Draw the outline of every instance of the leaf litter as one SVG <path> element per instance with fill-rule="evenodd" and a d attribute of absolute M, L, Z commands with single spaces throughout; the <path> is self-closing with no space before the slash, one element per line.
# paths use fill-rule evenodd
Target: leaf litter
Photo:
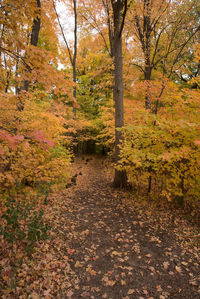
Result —
<path fill-rule="evenodd" d="M 23 256 L 22 252 L 13 252 L 9 254 L 2 238 L 0 242 L 1 259 L 0 264 L 0 298 L 47 298 L 129 298 L 200 298 L 200 284 L 198 246 L 188 247 L 183 243 L 183 238 L 175 227 L 167 226 L 156 223 L 153 212 L 145 211 L 143 206 L 127 206 L 125 202 L 127 194 L 123 191 L 112 189 L 111 184 L 112 173 L 103 167 L 102 159 L 90 158 L 89 163 L 84 163 L 84 160 L 77 159 L 74 164 L 74 174 L 81 171 L 82 175 L 77 177 L 77 184 L 63 192 L 51 194 L 50 203 L 45 209 L 45 217 L 50 222 L 52 229 L 48 240 L 44 242 L 39 242 L 32 256 Z M 182 222 L 182 231 L 185 226 Z M 181 223 L 177 221 L 177 226 Z"/>

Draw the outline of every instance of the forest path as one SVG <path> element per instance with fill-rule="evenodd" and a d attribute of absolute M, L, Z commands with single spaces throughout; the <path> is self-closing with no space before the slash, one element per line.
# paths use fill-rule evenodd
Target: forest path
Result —
<path fill-rule="evenodd" d="M 176 228 L 179 224 L 172 225 L 167 217 L 165 228 L 156 218 L 155 211 L 149 214 L 141 204 L 136 207 L 132 208 L 124 204 L 127 200 L 127 193 L 123 191 L 112 189 L 111 182 L 113 175 L 105 159 L 90 158 L 76 159 L 73 165 L 73 175 L 78 174 L 76 183 L 69 187 L 63 192 L 55 192 L 49 199 L 49 203 L 45 208 L 45 217 L 51 225 L 50 237 L 45 241 L 38 244 L 32 257 L 24 257 L 23 261 L 15 270 L 14 284 L 16 288 L 14 293 L 9 289 L 5 289 L 3 298 L 37 299 L 66 298 L 76 299 L 80 298 L 91 299 L 109 298 L 114 299 L 161 299 L 172 298 L 190 299 L 200 298 L 200 267 L 198 249 L 194 250 L 180 245 L 181 240 L 177 237 Z M 3 259 L 2 266 L 7 263 L 7 259 Z M 16 256 L 16 261 L 21 258 Z"/>
<path fill-rule="evenodd" d="M 104 160 L 95 158 L 76 161 L 74 165 L 74 170 L 78 175 L 76 185 L 69 189 L 69 197 L 63 204 L 62 219 L 66 218 L 69 225 L 65 225 L 64 235 L 69 246 L 67 257 L 72 273 L 71 287 L 67 290 L 60 290 L 60 296 L 64 298 L 112 298 L 117 299 L 140 298 L 161 298 L 180 298 L 191 299 L 200 298 L 200 266 L 198 260 L 189 252 L 181 247 L 173 232 L 161 229 L 157 230 L 147 218 L 136 211 L 130 211 L 121 204 L 126 193 L 111 188 L 111 175 L 107 171 Z"/>

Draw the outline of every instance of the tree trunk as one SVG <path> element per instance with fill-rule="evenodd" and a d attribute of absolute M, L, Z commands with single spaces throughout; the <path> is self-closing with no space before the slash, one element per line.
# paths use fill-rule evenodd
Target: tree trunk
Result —
<path fill-rule="evenodd" d="M 150 54 L 151 48 L 150 50 L 151 40 L 151 17 L 152 1 L 150 0 L 144 0 L 144 22 L 143 26 L 144 30 L 144 38 L 145 42 L 144 46 L 145 66 L 145 71 L 144 76 L 147 84 L 145 98 L 145 108 L 147 109 L 151 109 L 150 89 L 149 82 L 151 79 L 151 63 Z"/>
<path fill-rule="evenodd" d="M 33 20 L 33 24 L 32 28 L 30 44 L 36 47 L 38 42 L 39 37 L 40 25 L 40 17 L 38 16 Z M 24 80 L 23 83 L 23 87 L 22 85 L 21 90 L 28 91 L 29 87 L 29 82 L 28 80 Z M 40 15 L 41 4 L 40 0 L 36 0 L 37 4 L 37 8 L 39 12 L 38 14 Z M 27 71 L 29 71 L 28 69 Z"/>
<path fill-rule="evenodd" d="M 120 130 L 124 125 L 124 115 L 123 92 L 123 69 L 122 46 L 122 17 L 122 12 L 124 5 L 123 0 L 119 0 L 116 2 L 112 1 L 113 13 L 114 26 L 113 43 L 114 67 L 114 79 L 113 94 L 115 109 L 115 163 L 118 164 L 120 159 L 120 147 L 123 142 L 123 138 L 122 133 Z M 127 188 L 127 176 L 125 170 L 119 170 L 115 169 L 114 183 L 114 187 L 121 188 Z"/>
<path fill-rule="evenodd" d="M 73 67 L 73 82 L 76 83 L 76 64 L 74 64 Z M 74 86 L 73 91 L 73 96 L 75 100 L 77 97 L 77 90 L 76 86 Z M 76 119 L 76 108 L 74 105 L 73 110 L 73 119 Z"/>
<path fill-rule="evenodd" d="M 31 35 L 31 45 L 35 46 L 36 48 L 38 41 L 39 37 L 40 25 L 40 17 L 38 16 L 34 19 L 33 23 Z M 37 9 L 40 10 L 41 9 L 41 5 L 40 0 L 37 0 Z M 39 10 L 39 15 L 40 15 L 40 11 Z"/>
<path fill-rule="evenodd" d="M 73 0 L 74 10 L 74 50 L 72 66 L 73 66 L 73 82 L 76 83 L 76 66 L 77 50 L 77 0 Z M 76 100 L 77 94 L 76 85 L 75 87 L 74 85 L 73 94 L 73 96 Z M 76 116 L 76 107 L 73 107 L 73 117 L 75 120 Z"/>
<path fill-rule="evenodd" d="M 151 70 L 150 59 L 147 58 L 150 57 L 150 50 L 149 52 L 145 58 L 146 62 L 147 60 L 145 67 L 144 76 L 146 84 L 145 99 L 145 107 L 148 111 L 149 110 L 151 109 L 151 105 L 150 90 L 151 73 Z"/>
<path fill-rule="evenodd" d="M 150 55 L 151 53 L 151 38 L 152 28 L 151 19 L 152 3 L 154 3 L 150 0 L 143 0 L 143 22 L 141 23 L 139 15 L 138 15 L 136 11 L 135 20 L 135 24 L 136 28 L 139 38 L 144 56 L 145 63 L 144 72 L 144 78 L 146 82 L 145 101 L 145 107 L 147 110 L 151 109 L 150 88 L 150 84 L 152 68 Z"/>

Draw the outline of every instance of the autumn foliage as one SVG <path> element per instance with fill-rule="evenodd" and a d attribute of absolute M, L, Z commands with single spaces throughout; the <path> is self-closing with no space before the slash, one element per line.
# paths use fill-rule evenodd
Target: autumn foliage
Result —
<path fill-rule="evenodd" d="M 141 92 L 135 99 L 133 105 L 134 120 L 128 123 L 124 129 L 125 141 L 121 154 L 121 163 L 128 173 L 130 181 L 136 189 L 147 193 L 151 193 L 169 201 L 177 200 L 181 202 L 198 200 L 200 191 L 199 178 L 198 174 L 200 169 L 199 126 L 199 92 L 186 89 L 179 90 L 177 86 L 171 82 L 166 82 L 165 92 L 161 98 L 157 98 L 155 93 L 158 88 L 155 81 L 155 86 L 151 87 L 154 107 L 159 106 L 157 114 L 153 113 L 147 113 L 145 109 L 138 103 L 138 96 L 144 96 Z M 149 184 L 149 179 L 151 179 L 151 187 Z"/>
<path fill-rule="evenodd" d="M 2 24 L 1 30 L 0 53 L 1 64 L 0 107 L 0 194 L 1 198 L 0 203 L 1 210 L 0 233 L 3 237 L 2 242 L 6 241 L 5 246 L 6 250 L 25 249 L 27 253 L 31 253 L 36 242 L 46 237 L 48 226 L 43 219 L 43 211 L 49 193 L 52 188 L 57 189 L 63 188 L 70 180 L 70 168 L 71 154 L 65 128 L 66 117 L 68 110 L 66 103 L 74 100 L 71 94 L 73 84 L 69 74 L 58 70 L 58 47 L 54 45 L 57 41 L 56 30 L 51 23 L 54 17 L 51 9 L 48 5 L 48 1 L 42 1 L 42 8 L 40 8 L 40 0 L 36 1 L 6 1 L 2 4 L 0 9 Z M 35 24 L 39 26 L 41 21 L 41 27 L 35 28 Z M 34 32 L 38 29 L 37 34 Z"/>
<path fill-rule="evenodd" d="M 0 253 L 5 258 L 0 267 L 7 265 L 0 280 L 0 296 L 5 293 L 6 298 L 21 296 L 23 283 L 21 277 L 27 272 L 21 273 L 16 269 L 22 266 L 24 257 L 29 259 L 40 241 L 46 254 L 48 247 L 43 241 L 50 235 L 55 238 L 57 254 L 60 258 L 59 262 L 47 255 L 56 268 L 47 284 L 53 281 L 54 285 L 65 266 L 69 267 L 69 257 L 74 254 L 74 249 L 66 248 L 65 239 L 57 239 L 56 225 L 63 226 L 60 235 L 68 234 L 77 241 L 78 229 L 65 219 L 72 214 L 76 219 L 76 211 L 81 222 L 82 213 L 90 214 L 91 202 L 84 192 L 88 187 L 87 182 L 98 184 L 92 187 L 92 201 L 101 194 L 100 199 L 114 201 L 122 207 L 121 191 L 101 188 L 106 185 L 101 181 L 108 169 L 100 171 L 93 169 L 91 178 L 87 164 L 90 159 L 82 157 L 84 173 L 80 165 L 72 176 L 72 165 L 75 155 L 94 154 L 108 155 L 112 170 L 106 175 L 116 188 L 128 188 L 130 192 L 131 204 L 140 200 L 152 201 L 171 208 L 178 207 L 199 219 L 200 177 L 200 50 L 199 0 L 172 1 L 168 0 L 78 0 L 1 0 L 0 5 Z M 81 192 L 73 193 L 63 205 L 66 195 L 65 190 L 74 186 L 78 175 L 82 175 Z M 100 280 L 112 288 L 116 281 L 107 279 L 113 272 L 110 271 Z M 89 264 L 84 273 L 94 276 L 98 273 Z M 49 271 L 51 262 L 45 264 L 41 261 L 38 269 Z M 80 240 L 86 241 L 89 229 L 82 231 Z M 121 254 L 112 249 L 111 258 L 121 258 Z M 73 293 L 70 289 L 61 295 L 71 297 Z M 44 297 L 49 298 L 51 290 L 44 290 Z M 90 208 L 83 209 L 81 204 L 85 201 Z M 82 268 L 82 262 L 77 261 L 75 268 Z M 101 215 L 102 202 L 97 208 Z M 48 232 L 54 224 L 54 232 Z M 114 169 L 114 180 L 110 176 Z M 127 238 L 126 249 L 130 246 Z M 19 280 L 21 289 L 16 287 Z M 65 24 L 65 20 L 70 20 L 70 24 Z M 124 279 L 119 285 L 124 287 Z M 84 297 L 90 298 L 87 291 Z M 74 35 L 71 39 L 70 28 Z M 117 208 L 112 202 L 112 209 Z M 76 195 L 79 201 L 73 200 Z M 97 175 L 93 181 L 95 170 Z M 130 289 L 129 296 L 134 293 Z M 56 290 L 61 287 L 58 283 Z"/>
<path fill-rule="evenodd" d="M 70 181 L 70 166 L 73 150 L 82 150 L 85 144 L 91 142 L 101 149 L 102 153 L 109 153 L 113 162 L 115 146 L 117 150 L 114 166 L 115 170 L 124 173 L 133 189 L 144 196 L 185 204 L 197 205 L 200 193 L 200 177 L 199 102 L 200 68 L 199 25 L 198 21 L 199 5 L 196 1 L 183 1 L 180 6 L 176 1 L 118 1 L 81 1 L 77 7 L 69 1 L 17 1 L 10 0 L 0 3 L 1 32 L 0 39 L 0 159 L 0 190 L 2 211 L 6 211 L 7 200 L 11 198 L 20 203 L 23 196 L 36 202 L 41 185 L 57 189 L 65 187 Z M 73 48 L 70 41 L 61 42 L 62 19 L 56 9 L 60 2 L 68 7 L 76 18 L 76 24 L 79 28 Z M 120 62 L 121 78 L 118 83 L 125 83 L 119 88 L 113 84 L 113 78 L 120 79 L 115 73 L 119 60 L 123 57 Z M 124 54 L 116 53 L 112 45 L 117 45 L 118 35 Z M 115 97 L 121 91 L 119 110 L 116 114 L 117 101 Z M 120 124 L 116 125 L 119 119 L 117 115 L 121 117 Z M 123 13 L 119 14 L 118 7 Z M 115 54 L 115 68 L 113 58 Z"/>

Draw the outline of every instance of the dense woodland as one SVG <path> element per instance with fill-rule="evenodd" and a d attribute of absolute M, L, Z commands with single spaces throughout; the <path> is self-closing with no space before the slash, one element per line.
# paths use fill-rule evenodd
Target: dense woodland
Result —
<path fill-rule="evenodd" d="M 200 198 L 200 0 L 30 0 L 0 0 L 0 152 L 1 156 L 0 165 L 1 222 L 0 233 L 6 242 L 21 241 L 29 253 L 36 241 L 46 238 L 48 227 L 42 220 L 43 212 L 38 207 L 46 202 L 51 190 L 64 190 L 72 179 L 71 166 L 75 155 L 85 154 L 108 155 L 115 170 L 112 180 L 114 187 L 131 189 L 133 196 L 180 205 L 192 214 L 198 214 Z"/>

